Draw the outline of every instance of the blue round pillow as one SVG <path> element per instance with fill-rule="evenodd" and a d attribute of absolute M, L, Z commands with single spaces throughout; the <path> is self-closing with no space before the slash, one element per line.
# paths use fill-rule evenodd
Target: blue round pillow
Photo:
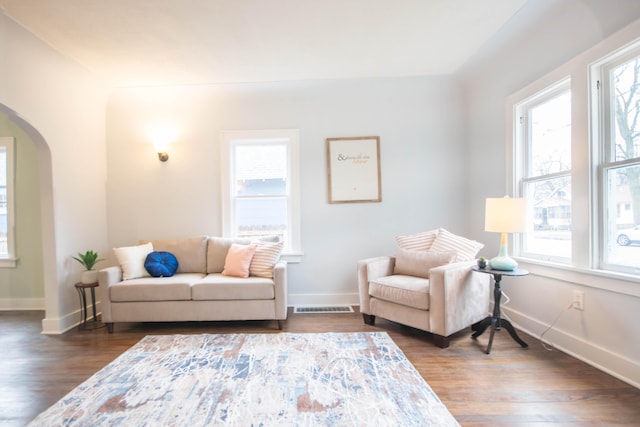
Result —
<path fill-rule="evenodd" d="M 178 262 L 175 256 L 169 252 L 159 251 L 155 251 L 148 254 L 143 265 L 152 277 L 170 277 L 174 275 L 178 268 Z"/>

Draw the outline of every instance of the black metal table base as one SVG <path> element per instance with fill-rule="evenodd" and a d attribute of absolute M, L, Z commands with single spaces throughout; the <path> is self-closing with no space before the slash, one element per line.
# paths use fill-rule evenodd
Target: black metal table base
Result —
<path fill-rule="evenodd" d="M 520 338 L 509 320 L 501 318 L 500 304 L 502 293 L 500 281 L 501 282 L 502 275 L 494 272 L 493 274 L 495 283 L 494 290 L 494 306 L 493 315 L 486 318 L 472 326 L 473 333 L 471 338 L 476 339 L 487 330 L 486 329 L 490 327 L 490 335 L 488 344 L 485 353 L 490 354 L 495 332 L 500 330 L 501 327 L 505 328 L 513 339 L 524 348 L 528 348 L 528 344 Z"/>
<path fill-rule="evenodd" d="M 103 323 L 98 321 L 96 310 L 95 295 L 95 286 L 90 285 L 76 284 L 76 289 L 79 295 L 81 305 L 82 315 L 82 321 L 78 328 L 80 330 L 93 330 L 105 327 L 106 325 Z M 86 291 L 88 285 L 90 290 L 91 296 L 91 300 L 93 311 L 93 321 L 88 321 L 87 304 L 87 298 Z"/>
<path fill-rule="evenodd" d="M 513 339 L 524 348 L 528 348 L 528 344 L 521 339 L 517 334 L 515 329 L 507 319 L 499 318 L 495 320 L 493 316 L 489 316 L 471 327 L 475 331 L 472 335 L 472 339 L 476 339 L 489 327 L 491 327 L 489 341 L 486 350 L 486 354 L 490 353 L 495 332 L 500 330 L 501 326 L 505 328 Z"/>

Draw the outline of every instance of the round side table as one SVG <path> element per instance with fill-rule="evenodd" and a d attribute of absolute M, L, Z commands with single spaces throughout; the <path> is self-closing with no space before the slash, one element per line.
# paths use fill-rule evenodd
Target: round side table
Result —
<path fill-rule="evenodd" d="M 501 285 L 502 276 L 509 276 L 514 277 L 521 276 L 525 276 L 529 274 L 527 270 L 521 269 L 516 269 L 512 271 L 495 270 L 490 268 L 482 269 L 473 266 L 472 271 L 493 275 L 494 283 L 494 307 L 493 314 L 478 322 L 472 326 L 472 330 L 476 331 L 472 334 L 472 339 L 476 339 L 488 328 L 490 328 L 490 338 L 485 353 L 490 354 L 495 332 L 500 330 L 501 326 L 505 328 L 513 339 L 524 348 L 528 348 L 528 344 L 519 337 L 516 332 L 510 321 L 501 317 L 500 303 L 502 294 Z"/>
<path fill-rule="evenodd" d="M 98 282 L 91 283 L 87 284 L 79 282 L 74 285 L 79 295 L 82 313 L 82 322 L 79 326 L 79 330 L 93 330 L 106 326 L 100 322 L 98 322 L 96 310 L 95 295 L 95 288 L 99 286 Z M 92 308 L 93 306 L 93 322 L 87 322 L 88 315 L 87 310 L 87 299 L 86 290 L 90 289 Z"/>

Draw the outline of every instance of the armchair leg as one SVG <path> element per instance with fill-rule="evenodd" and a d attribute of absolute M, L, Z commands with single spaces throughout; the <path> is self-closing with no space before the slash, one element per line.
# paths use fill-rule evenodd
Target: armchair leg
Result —
<path fill-rule="evenodd" d="M 114 323 L 112 322 L 107 322 L 106 325 L 108 332 L 109 333 L 114 333 Z"/>
<path fill-rule="evenodd" d="M 283 321 L 279 319 L 277 319 L 277 324 L 278 330 L 282 330 L 283 328 Z"/>
<path fill-rule="evenodd" d="M 367 313 L 362 313 L 363 319 L 365 324 L 373 326 L 375 325 L 375 315 L 365 314 Z"/>
<path fill-rule="evenodd" d="M 437 334 L 433 334 L 433 343 L 437 346 L 441 348 L 448 348 L 450 344 L 450 342 L 449 337 L 442 336 Z"/>

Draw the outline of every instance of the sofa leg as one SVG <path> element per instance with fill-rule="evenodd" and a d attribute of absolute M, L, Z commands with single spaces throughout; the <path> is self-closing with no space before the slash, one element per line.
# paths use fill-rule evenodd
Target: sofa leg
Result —
<path fill-rule="evenodd" d="M 283 328 L 283 321 L 279 319 L 277 319 L 277 324 L 278 330 L 282 330 Z"/>
<path fill-rule="evenodd" d="M 107 322 L 106 325 L 108 333 L 114 333 L 114 323 L 112 322 Z"/>
<path fill-rule="evenodd" d="M 365 324 L 373 326 L 375 325 L 375 315 L 365 314 L 367 313 L 362 313 L 363 319 Z"/>
<path fill-rule="evenodd" d="M 437 346 L 441 348 L 445 348 L 449 347 L 450 343 L 449 337 L 442 336 L 437 334 L 433 334 L 433 343 Z"/>

